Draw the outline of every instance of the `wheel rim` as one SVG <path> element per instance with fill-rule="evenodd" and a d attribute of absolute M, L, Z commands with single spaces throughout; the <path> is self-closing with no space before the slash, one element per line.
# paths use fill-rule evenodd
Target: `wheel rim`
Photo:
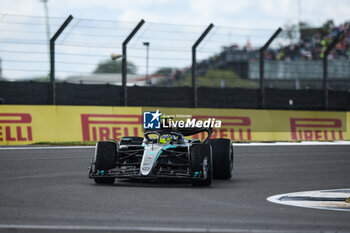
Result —
<path fill-rule="evenodd" d="M 208 157 L 204 158 L 203 163 L 203 175 L 205 179 L 207 178 L 208 174 L 208 158 L 206 158 Z"/>

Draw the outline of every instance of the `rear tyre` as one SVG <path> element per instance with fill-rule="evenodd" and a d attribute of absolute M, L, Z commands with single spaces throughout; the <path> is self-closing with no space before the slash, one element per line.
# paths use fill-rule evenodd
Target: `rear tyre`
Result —
<path fill-rule="evenodd" d="M 204 179 L 193 178 L 192 181 L 192 185 L 195 186 L 207 186 L 211 185 L 213 177 L 212 157 L 212 153 L 211 146 L 208 144 L 194 144 L 190 149 L 191 162 L 191 166 L 192 176 L 194 177 L 198 176 L 204 178 Z"/>
<path fill-rule="evenodd" d="M 233 169 L 233 161 L 234 159 L 233 148 L 231 140 L 227 139 L 211 139 L 207 141 L 211 145 L 213 153 L 213 178 L 216 179 L 229 179 L 232 177 Z"/>
<path fill-rule="evenodd" d="M 115 165 L 117 157 L 117 145 L 115 142 L 101 141 L 96 144 L 95 155 L 93 161 L 92 168 L 92 172 L 95 173 L 98 171 L 104 171 L 104 172 L 113 168 L 115 168 Z M 94 179 L 96 183 L 101 184 L 110 184 L 114 183 L 115 179 L 116 178 L 110 177 L 95 177 Z"/>

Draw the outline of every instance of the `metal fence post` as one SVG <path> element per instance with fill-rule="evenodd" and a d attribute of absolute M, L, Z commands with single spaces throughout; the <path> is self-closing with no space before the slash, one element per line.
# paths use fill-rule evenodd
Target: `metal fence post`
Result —
<path fill-rule="evenodd" d="M 71 16 L 70 14 L 69 16 L 60 27 L 53 36 L 50 40 L 50 89 L 51 91 L 50 92 L 52 100 L 52 104 L 55 105 L 56 105 L 56 93 L 55 74 L 55 42 L 56 40 L 70 22 L 73 18 L 72 14 Z"/>
<path fill-rule="evenodd" d="M 259 76 L 260 90 L 261 106 L 264 110 L 266 104 L 265 97 L 264 78 L 264 54 L 266 50 L 275 38 L 279 35 L 282 30 L 283 29 L 279 28 L 277 30 L 270 38 L 266 43 L 259 51 Z"/>
<path fill-rule="evenodd" d="M 133 37 L 145 22 L 143 19 L 142 19 L 128 36 L 125 40 L 122 45 L 122 79 L 123 97 L 123 105 L 126 106 L 127 106 L 128 102 L 127 104 L 127 45 L 128 43 Z"/>
<path fill-rule="evenodd" d="M 198 96 L 197 92 L 196 73 L 196 49 L 201 42 L 214 26 L 212 23 L 211 23 L 197 40 L 192 47 L 192 65 L 191 70 L 192 80 L 193 98 L 193 107 L 196 108 L 198 107 Z"/>
<path fill-rule="evenodd" d="M 328 56 L 331 51 L 336 45 L 340 40 L 343 35 L 344 35 L 344 31 L 341 31 L 331 43 L 327 48 L 324 54 L 323 61 L 323 95 L 325 107 L 325 111 L 326 110 L 330 109 L 329 108 L 328 87 L 328 59 L 327 61 Z"/>

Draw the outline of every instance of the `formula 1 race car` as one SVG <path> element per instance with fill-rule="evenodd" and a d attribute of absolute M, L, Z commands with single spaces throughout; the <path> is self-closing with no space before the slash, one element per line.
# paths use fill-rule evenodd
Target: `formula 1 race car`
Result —
<path fill-rule="evenodd" d="M 233 149 L 231 140 L 227 139 L 209 139 L 212 133 L 212 128 L 181 128 L 177 129 L 164 129 L 146 130 L 143 137 L 123 137 L 119 142 L 114 140 L 97 142 L 94 155 L 89 170 L 89 177 L 99 184 L 113 184 L 116 178 L 122 178 L 173 179 L 183 179 L 190 180 L 194 186 L 208 186 L 212 183 L 212 179 L 231 179 L 233 170 Z M 188 140 L 184 137 L 200 133 L 207 132 L 208 134 L 206 138 L 203 142 L 197 139 Z"/>

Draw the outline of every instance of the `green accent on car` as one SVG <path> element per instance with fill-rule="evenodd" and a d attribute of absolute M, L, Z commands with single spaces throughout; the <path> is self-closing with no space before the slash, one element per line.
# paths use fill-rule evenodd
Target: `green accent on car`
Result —
<path fill-rule="evenodd" d="M 163 147 L 162 148 L 159 152 L 155 160 L 154 161 L 154 165 L 156 163 L 160 155 L 162 154 L 163 150 L 166 150 L 170 148 L 176 148 L 176 146 L 172 145 L 167 145 Z"/>

